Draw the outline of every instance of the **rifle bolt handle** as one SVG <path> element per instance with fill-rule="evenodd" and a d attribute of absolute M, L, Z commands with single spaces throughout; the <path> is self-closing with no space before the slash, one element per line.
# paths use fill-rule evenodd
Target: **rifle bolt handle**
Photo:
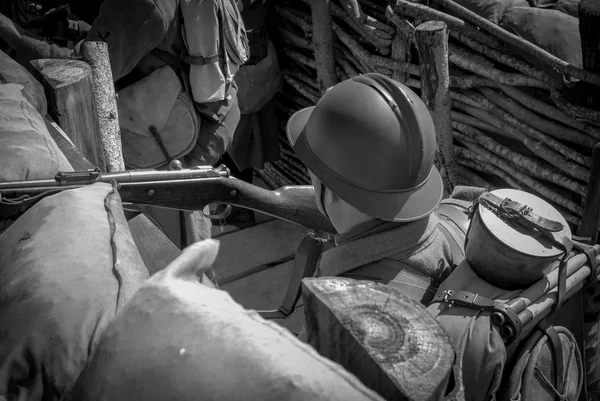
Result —
<path fill-rule="evenodd" d="M 175 159 L 171 161 L 169 165 L 169 169 L 173 171 L 178 170 L 182 170 L 183 168 L 183 166 L 180 160 Z"/>

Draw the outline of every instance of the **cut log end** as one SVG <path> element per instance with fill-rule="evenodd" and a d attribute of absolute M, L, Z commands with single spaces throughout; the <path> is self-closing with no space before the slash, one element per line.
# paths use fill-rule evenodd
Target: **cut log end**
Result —
<path fill-rule="evenodd" d="M 447 29 L 447 25 L 442 21 L 429 21 L 419 24 L 416 29 L 419 31 L 433 32 L 437 32 L 439 31 L 443 32 Z"/>
<path fill-rule="evenodd" d="M 39 59 L 31 61 L 32 66 L 46 79 L 48 83 L 53 89 L 57 89 L 68 86 L 88 78 L 91 73 L 91 68 L 86 62 L 78 60 L 64 59 Z"/>
<path fill-rule="evenodd" d="M 428 400 L 440 399 L 445 392 L 454 360 L 454 352 L 444 331 L 422 306 L 393 288 L 377 283 L 340 278 L 320 278 L 316 279 L 304 279 L 303 284 L 304 303 L 306 309 L 308 342 L 323 355 L 339 363 L 356 376 L 366 385 L 387 399 Z"/>

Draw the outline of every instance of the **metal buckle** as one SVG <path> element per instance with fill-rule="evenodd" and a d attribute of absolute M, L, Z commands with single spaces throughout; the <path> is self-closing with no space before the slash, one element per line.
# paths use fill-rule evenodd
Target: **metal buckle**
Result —
<path fill-rule="evenodd" d="M 454 296 L 455 293 L 454 290 L 447 290 L 443 292 L 444 296 L 443 295 L 442 301 L 451 304 L 455 303 L 454 302 L 451 298 L 450 300 L 449 298 Z"/>
<path fill-rule="evenodd" d="M 519 217 L 527 215 L 533 211 L 533 209 L 527 205 L 523 205 L 517 202 L 513 201 L 509 198 L 505 198 L 500 205 L 500 209 L 506 213 L 510 216 Z"/>

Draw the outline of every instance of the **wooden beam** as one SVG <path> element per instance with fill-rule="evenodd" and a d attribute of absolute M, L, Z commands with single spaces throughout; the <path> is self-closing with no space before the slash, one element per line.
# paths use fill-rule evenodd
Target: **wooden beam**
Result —
<path fill-rule="evenodd" d="M 70 59 L 41 59 L 31 61 L 38 79 L 44 86 L 48 103 L 48 114 L 62 129 L 68 136 L 78 151 L 95 166 L 100 166 L 100 155 L 97 140 L 99 129 L 96 108 L 94 101 L 91 70 L 88 64 L 82 61 Z"/>
<path fill-rule="evenodd" d="M 61 128 L 59 125 L 45 117 L 43 118 L 50 134 L 75 171 L 79 171 L 93 169 L 96 167 L 91 163 L 81 154 L 67 135 Z"/>
<path fill-rule="evenodd" d="M 408 298 L 397 289 L 376 283 L 342 278 L 303 279 L 303 293 L 306 318 L 307 342 L 324 356 L 338 363 L 356 376 L 367 386 L 389 400 L 408 400 L 415 401 L 440 400 L 445 396 L 454 361 L 454 351 L 445 332 L 421 304 Z"/>
<path fill-rule="evenodd" d="M 446 24 L 440 21 L 428 21 L 417 26 L 415 36 L 419 53 L 419 58 L 421 82 L 421 97 L 432 115 L 436 131 L 438 150 L 436 159 L 444 184 L 445 189 L 449 194 L 456 183 L 454 167 L 454 158 L 453 139 L 451 119 L 450 80 L 448 54 L 448 30 Z"/>

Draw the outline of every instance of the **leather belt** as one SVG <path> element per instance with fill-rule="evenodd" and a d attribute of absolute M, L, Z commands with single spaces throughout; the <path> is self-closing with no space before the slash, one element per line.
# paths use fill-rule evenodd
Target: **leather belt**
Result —
<path fill-rule="evenodd" d="M 472 309 L 491 312 L 490 318 L 492 323 L 498 330 L 506 346 L 512 343 L 519 335 L 522 329 L 522 324 L 518 316 L 508 305 L 503 302 L 491 300 L 478 294 L 460 290 L 446 290 L 436 294 L 431 303 L 445 303 L 451 306 L 457 306 L 466 307 Z"/>
<path fill-rule="evenodd" d="M 542 231 L 555 232 L 559 232 L 564 228 L 562 223 L 540 216 L 533 212 L 532 208 L 528 206 L 512 200 L 508 198 L 503 199 L 487 191 L 479 197 L 478 202 L 492 211 L 501 217 L 504 217 L 519 225 L 537 229 Z"/>

